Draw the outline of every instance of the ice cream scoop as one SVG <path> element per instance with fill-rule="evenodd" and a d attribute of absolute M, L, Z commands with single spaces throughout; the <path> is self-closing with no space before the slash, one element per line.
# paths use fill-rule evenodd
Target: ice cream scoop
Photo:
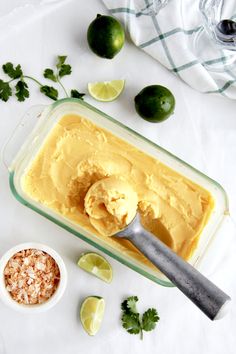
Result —
<path fill-rule="evenodd" d="M 101 179 L 93 184 L 88 190 L 84 200 L 84 205 L 86 213 L 89 215 L 90 222 L 97 231 L 106 236 L 110 236 L 125 228 L 134 218 L 137 210 L 138 198 L 136 193 L 131 185 L 122 176 L 116 175 L 115 175 Z"/>
<path fill-rule="evenodd" d="M 127 239 L 137 248 L 164 274 L 197 306 L 212 320 L 218 319 L 224 316 L 231 298 L 221 290 L 192 266 L 180 257 L 155 236 L 146 230 L 141 224 L 139 213 L 137 213 L 138 201 L 137 195 L 133 188 L 123 176 L 118 175 L 114 175 L 99 180 L 92 185 L 87 192 L 84 202 L 85 210 L 89 216 L 90 221 L 94 228 L 102 234 L 108 236 L 113 236 Z"/>
<path fill-rule="evenodd" d="M 113 236 L 127 239 L 136 247 L 164 274 L 201 310 L 212 320 L 220 319 L 227 313 L 230 297 L 204 276 L 192 266 L 181 258 L 155 236 L 147 231 L 141 224 L 139 214 L 137 214 L 129 225 L 123 230 Z"/>

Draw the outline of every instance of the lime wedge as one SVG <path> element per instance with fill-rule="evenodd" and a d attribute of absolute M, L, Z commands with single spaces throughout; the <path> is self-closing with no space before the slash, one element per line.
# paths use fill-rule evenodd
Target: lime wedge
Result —
<path fill-rule="evenodd" d="M 81 306 L 80 312 L 80 316 L 81 322 L 85 330 L 88 334 L 92 336 L 96 334 L 100 328 L 101 324 L 104 314 L 105 306 L 105 302 L 103 298 L 96 296 L 91 296 L 86 298 L 85 299 Z"/>
<path fill-rule="evenodd" d="M 91 253 L 86 253 L 81 255 L 77 263 L 79 267 L 92 274 L 106 282 L 109 283 L 112 281 L 112 274 L 113 276 L 112 268 L 108 261 L 103 257 L 100 255 L 96 253 L 90 252 Z"/>
<path fill-rule="evenodd" d="M 115 80 L 111 81 L 97 82 L 92 83 L 88 83 L 88 90 L 90 95 L 95 99 L 99 101 L 108 102 L 115 100 L 121 93 L 123 91 L 125 84 L 125 80 Z"/>

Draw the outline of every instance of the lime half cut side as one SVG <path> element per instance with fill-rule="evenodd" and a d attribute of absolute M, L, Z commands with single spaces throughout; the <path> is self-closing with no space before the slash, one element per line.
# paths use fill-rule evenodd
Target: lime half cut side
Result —
<path fill-rule="evenodd" d="M 81 322 L 85 330 L 89 335 L 94 336 L 99 330 L 103 319 L 105 307 L 105 302 L 103 298 L 98 296 L 90 296 L 86 298 L 85 299 L 82 304 L 80 310 L 80 316 Z"/>
<path fill-rule="evenodd" d="M 98 82 L 88 83 L 88 91 L 91 96 L 95 99 L 99 101 L 108 102 L 115 100 L 122 92 L 124 88 L 125 84 L 125 80 L 114 80 L 110 81 Z"/>
<path fill-rule="evenodd" d="M 77 263 L 79 267 L 93 275 L 108 283 L 112 282 L 113 273 L 112 268 L 109 262 L 102 256 L 96 253 L 90 252 L 81 255 Z"/>

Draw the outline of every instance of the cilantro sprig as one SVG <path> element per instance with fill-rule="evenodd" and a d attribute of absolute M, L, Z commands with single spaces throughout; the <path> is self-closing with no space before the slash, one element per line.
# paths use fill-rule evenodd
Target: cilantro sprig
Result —
<path fill-rule="evenodd" d="M 142 316 L 138 313 L 137 307 L 138 297 L 136 296 L 132 296 L 124 300 L 121 305 L 122 315 L 121 319 L 123 328 L 125 328 L 129 334 L 140 334 L 140 338 L 143 339 L 143 331 L 151 331 L 155 328 L 157 323 L 160 319 L 157 312 L 155 308 L 150 308 L 144 312 Z"/>
<path fill-rule="evenodd" d="M 70 75 L 72 72 L 71 66 L 69 64 L 65 64 L 65 62 L 67 58 L 67 56 L 58 56 L 57 58 L 56 69 L 46 68 L 44 71 L 43 76 L 48 79 L 59 84 L 67 97 L 69 97 L 69 96 L 64 86 L 61 81 L 61 79 L 63 76 Z M 48 89 L 50 91 L 47 86 L 46 90 L 44 87 L 43 92 L 44 94 L 48 93 Z M 51 96 L 52 97 L 48 96 L 53 99 L 52 96 L 54 96 L 55 98 L 56 92 L 55 93 L 49 92 Z"/>
<path fill-rule="evenodd" d="M 40 92 L 48 97 L 53 100 L 57 100 L 59 98 L 59 94 L 58 89 L 53 86 L 45 85 L 35 78 L 24 74 L 20 64 L 14 66 L 12 62 L 8 62 L 2 65 L 3 72 L 8 76 L 10 80 L 5 80 L 0 79 L 0 100 L 7 102 L 11 96 L 15 95 L 18 101 L 22 102 L 29 98 L 30 94 L 28 84 L 26 81 L 30 80 L 37 84 L 40 88 Z M 71 90 L 69 95 L 61 81 L 61 78 L 72 73 L 72 69 L 70 65 L 66 63 L 67 56 L 63 56 L 59 55 L 56 62 L 55 69 L 47 68 L 45 69 L 43 74 L 44 78 L 48 79 L 59 85 L 64 92 L 66 97 L 72 97 L 82 99 L 85 94 L 78 91 L 74 89 Z"/>

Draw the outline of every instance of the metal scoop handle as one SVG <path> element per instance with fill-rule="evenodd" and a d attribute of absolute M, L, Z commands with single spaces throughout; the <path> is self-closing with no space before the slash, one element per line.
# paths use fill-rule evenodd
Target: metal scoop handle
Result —
<path fill-rule="evenodd" d="M 137 214 L 134 220 L 129 224 L 127 228 L 115 235 L 117 237 L 124 237 L 130 241 L 164 274 L 202 311 L 212 320 L 220 319 L 226 314 L 230 297 L 204 276 L 192 266 L 181 258 L 156 237 L 143 228 L 139 220 L 139 215 Z"/>

